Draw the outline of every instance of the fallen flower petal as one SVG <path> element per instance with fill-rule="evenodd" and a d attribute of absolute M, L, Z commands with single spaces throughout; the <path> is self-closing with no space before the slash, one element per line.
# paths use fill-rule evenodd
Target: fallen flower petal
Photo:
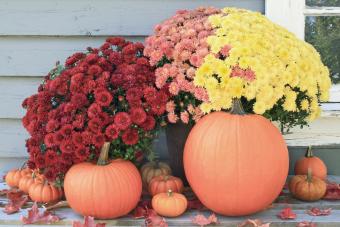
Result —
<path fill-rule="evenodd" d="M 21 216 L 21 221 L 25 224 L 32 224 L 37 223 L 48 224 L 56 222 L 60 220 L 61 219 L 57 216 L 47 211 L 45 211 L 42 213 L 40 213 L 39 209 L 36 202 L 35 202 L 30 210 L 28 210 L 28 212 L 27 217 L 23 216 Z"/>
<path fill-rule="evenodd" d="M 201 214 L 198 214 L 192 218 L 191 219 L 193 224 L 199 225 L 199 226 L 203 227 L 210 224 L 218 224 L 218 220 L 215 214 L 213 212 L 208 218 Z"/>
<path fill-rule="evenodd" d="M 239 225 L 237 226 L 240 227 L 270 227 L 270 223 L 263 223 L 263 221 L 259 219 L 249 219 L 245 221 Z"/>
<path fill-rule="evenodd" d="M 145 220 L 145 227 L 168 227 L 168 225 L 165 219 L 157 214 L 153 209 L 150 209 L 146 207 Z"/>
<path fill-rule="evenodd" d="M 106 223 L 95 223 L 94 218 L 94 217 L 89 216 L 85 216 L 84 219 L 84 223 L 82 223 L 79 221 L 73 221 L 73 225 L 71 226 L 76 227 L 105 227 L 106 225 Z"/>
<path fill-rule="evenodd" d="M 324 209 L 320 209 L 316 207 L 314 207 L 309 210 L 307 210 L 307 214 L 308 214 L 312 216 L 326 216 L 331 214 L 332 208 Z"/>
<path fill-rule="evenodd" d="M 330 200 L 339 200 L 340 198 L 340 185 L 334 182 L 330 182 L 328 183 L 327 184 L 327 189 L 324 197 L 323 198 L 323 199 Z"/>
<path fill-rule="evenodd" d="M 298 227 L 317 227 L 316 223 L 305 221 L 301 222 L 300 222 L 295 226 Z"/>
<path fill-rule="evenodd" d="M 284 220 L 291 219 L 295 219 L 297 216 L 290 207 L 289 207 L 282 209 L 278 214 L 277 216 L 281 219 Z"/>
<path fill-rule="evenodd" d="M 145 207 L 137 206 L 134 210 L 132 214 L 133 218 L 137 219 L 144 218 L 146 216 L 147 210 Z"/>

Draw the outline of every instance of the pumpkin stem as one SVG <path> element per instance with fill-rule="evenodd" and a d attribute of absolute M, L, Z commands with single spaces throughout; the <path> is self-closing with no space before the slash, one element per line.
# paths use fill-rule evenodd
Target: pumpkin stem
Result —
<path fill-rule="evenodd" d="M 242 115 L 246 115 L 246 113 L 243 108 L 241 100 L 237 98 L 233 98 L 232 102 L 232 106 L 230 112 L 231 114 Z"/>
<path fill-rule="evenodd" d="M 107 165 L 108 163 L 108 155 L 110 146 L 110 142 L 105 142 L 102 147 L 101 150 L 100 155 L 97 162 L 97 165 Z"/>
<path fill-rule="evenodd" d="M 312 169 L 310 168 L 308 168 L 307 175 L 307 182 L 310 183 L 312 182 Z"/>
<path fill-rule="evenodd" d="M 164 181 L 167 181 L 169 178 L 169 176 L 167 175 L 164 176 Z"/>
<path fill-rule="evenodd" d="M 312 150 L 312 146 L 309 146 L 307 149 L 305 156 L 307 158 L 312 158 L 314 156 Z"/>
<path fill-rule="evenodd" d="M 167 193 L 169 198 L 170 197 L 173 195 L 173 192 L 170 188 Z"/>

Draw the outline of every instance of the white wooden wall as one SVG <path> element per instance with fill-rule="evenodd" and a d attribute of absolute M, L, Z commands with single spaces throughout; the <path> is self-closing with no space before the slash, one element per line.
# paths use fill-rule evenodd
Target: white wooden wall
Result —
<path fill-rule="evenodd" d="M 264 0 L 130 0 L 23 0 L 0 0 L 0 170 L 5 169 L 14 162 L 18 162 L 27 156 L 24 145 L 27 134 L 21 124 L 21 118 L 25 112 L 20 106 L 24 98 L 35 92 L 44 75 L 51 69 L 57 60 L 63 61 L 74 52 L 83 50 L 88 46 L 99 46 L 106 37 L 116 35 L 123 36 L 130 40 L 143 41 L 145 36 L 150 34 L 155 24 L 172 15 L 179 9 L 189 9 L 209 5 L 219 7 L 230 6 L 246 8 L 257 11 L 264 12 Z"/>

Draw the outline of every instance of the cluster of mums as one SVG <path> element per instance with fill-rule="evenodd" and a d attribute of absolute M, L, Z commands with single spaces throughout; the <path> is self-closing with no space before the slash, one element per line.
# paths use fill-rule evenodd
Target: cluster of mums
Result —
<path fill-rule="evenodd" d="M 130 211 L 139 200 L 142 187 L 140 174 L 132 163 L 140 163 L 148 157 L 153 157 L 151 150 L 153 140 L 162 126 L 179 122 L 194 126 L 185 145 L 184 159 L 185 171 L 190 185 L 204 205 L 218 213 L 233 215 L 240 215 L 255 212 L 272 202 L 279 193 L 286 178 L 288 167 L 287 149 L 280 133 L 265 117 L 289 126 L 304 124 L 320 115 L 319 101 L 328 99 L 330 83 L 328 69 L 323 64 L 317 51 L 310 45 L 300 40 L 283 28 L 274 24 L 261 14 L 241 9 L 229 8 L 220 9 L 210 8 L 199 8 L 195 10 L 182 10 L 155 27 L 154 34 L 146 39 L 145 44 L 129 42 L 121 38 L 108 38 L 100 48 L 89 48 L 83 53 L 76 53 L 69 57 L 63 65 L 59 64 L 46 76 L 37 93 L 25 99 L 22 106 L 28 110 L 22 121 L 30 136 L 26 143 L 29 156 L 28 166 L 38 178 L 34 179 L 52 188 L 64 186 L 66 197 L 73 209 L 85 215 L 108 218 L 120 216 Z M 271 188 L 262 202 L 239 208 L 241 196 L 247 199 L 259 198 L 258 194 L 248 195 L 246 190 L 233 197 L 234 190 L 258 183 L 257 175 L 265 176 L 267 184 L 262 184 L 260 189 Z M 237 180 L 233 174 L 234 169 L 243 169 L 244 180 Z M 229 179 L 229 183 L 224 179 L 216 179 L 217 167 L 227 173 L 217 177 Z M 222 193 L 215 192 L 217 187 L 227 190 Z M 234 181 L 238 183 L 235 188 L 228 185 Z M 105 192 L 112 191 L 106 199 Z M 95 199 L 90 203 L 88 195 Z M 244 115 L 242 104 L 248 114 Z M 166 182 L 172 178 L 161 178 Z M 170 191 L 166 198 L 173 196 Z M 243 153 L 233 156 L 233 152 Z M 114 203 L 116 208 L 109 208 Z M 248 128 L 255 130 L 251 133 Z"/>

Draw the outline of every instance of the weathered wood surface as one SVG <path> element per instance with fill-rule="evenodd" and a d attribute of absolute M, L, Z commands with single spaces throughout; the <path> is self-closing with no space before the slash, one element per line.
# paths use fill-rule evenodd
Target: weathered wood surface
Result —
<path fill-rule="evenodd" d="M 174 14 L 178 9 L 189 9 L 196 8 L 200 6 L 233 7 L 239 7 L 264 12 L 264 0 L 244 0 L 240 1 L 234 0 L 211 0 L 208 2 L 204 0 L 174 0 L 170 1 L 148 0 L 102 0 L 98 1 L 90 0 L 74 0 L 70 1 L 62 0 L 45 0 L 17 1 L 3 0 L 0 6 L 1 20 L 8 22 L 0 24 L 0 35 L 38 35 L 59 36 L 64 35 L 68 36 L 91 35 L 95 36 L 124 35 L 130 35 L 137 36 L 150 34 L 155 24 Z"/>
<path fill-rule="evenodd" d="M 252 215 L 241 217 L 228 217 L 217 215 L 220 224 L 214 226 L 234 227 L 241 223 L 247 219 L 262 219 L 265 223 L 269 222 L 271 227 L 283 226 L 288 227 L 295 227 L 298 222 L 305 221 L 310 221 L 317 224 L 318 227 L 340 227 L 340 201 L 328 201 L 322 200 L 315 202 L 304 202 L 294 199 L 287 195 L 283 195 L 278 198 L 277 202 L 274 203 L 272 207 L 262 212 Z M 199 213 L 207 216 L 212 213 L 209 211 L 190 211 L 177 218 L 166 218 L 166 220 L 170 226 L 197 226 L 192 224 L 191 220 L 193 216 Z M 54 211 L 59 216 L 63 218 L 60 222 L 56 223 L 57 226 L 70 226 L 74 220 L 82 220 L 83 217 L 75 213 L 69 208 L 62 208 Z M 128 216 L 113 220 L 96 220 L 99 222 L 103 222 L 107 223 L 107 226 L 134 226 L 139 227 L 145 223 L 143 219 L 135 220 L 130 214 Z M 18 213 L 9 215 L 0 212 L 0 226 L 16 226 L 21 225 L 20 218 L 22 215 L 26 215 L 28 209 L 24 209 Z M 282 220 L 277 217 L 278 212 L 287 206 L 291 207 L 298 217 L 294 220 Z M 323 209 L 332 208 L 332 213 L 328 216 L 322 216 L 314 217 L 306 214 L 306 211 L 312 207 L 316 207 Z M 329 180 L 333 181 L 340 182 L 340 177 L 336 176 L 329 176 Z M 0 188 L 6 188 L 7 186 L 3 184 L 0 184 Z"/>

